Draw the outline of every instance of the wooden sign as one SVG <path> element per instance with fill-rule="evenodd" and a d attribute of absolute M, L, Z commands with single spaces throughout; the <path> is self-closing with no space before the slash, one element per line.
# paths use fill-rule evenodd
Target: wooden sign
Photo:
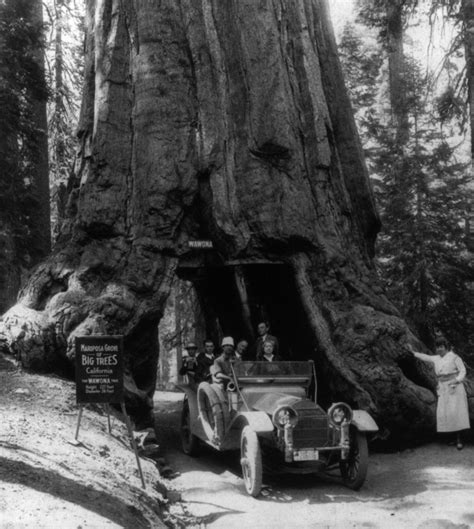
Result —
<path fill-rule="evenodd" d="M 72 443 L 76 446 L 80 444 L 78 438 L 84 403 L 104 403 L 107 410 L 108 425 L 109 433 L 111 433 L 110 414 L 110 408 L 109 403 L 119 403 L 124 417 L 133 449 L 135 454 L 137 465 L 143 488 L 146 490 L 146 486 L 130 419 L 127 414 L 124 402 L 123 379 L 123 336 L 83 336 L 75 338 L 76 368 L 76 397 L 79 408 L 79 412 L 75 438 Z"/>
<path fill-rule="evenodd" d="M 189 240 L 188 243 L 189 248 L 196 249 L 212 249 L 213 247 L 213 242 L 210 240 Z"/>
<path fill-rule="evenodd" d="M 123 338 L 119 336 L 82 336 L 75 339 L 76 365 L 76 398 L 78 403 L 116 403 L 123 402 Z"/>

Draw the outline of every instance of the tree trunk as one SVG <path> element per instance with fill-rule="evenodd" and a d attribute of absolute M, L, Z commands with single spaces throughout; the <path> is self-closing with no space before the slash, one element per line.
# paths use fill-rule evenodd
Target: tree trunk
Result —
<path fill-rule="evenodd" d="M 405 0 L 396 0 L 387 2 L 387 37 L 386 35 L 389 69 L 389 91 L 392 114 L 397 133 L 397 145 L 402 146 L 408 141 L 409 131 L 408 115 L 405 95 L 404 66 L 404 47 L 403 43 L 404 31 L 403 8 Z"/>
<path fill-rule="evenodd" d="M 471 161 L 474 161 L 474 0 L 462 0 L 461 9 L 463 24 L 464 47 L 465 51 L 467 84 L 468 88 L 468 99 L 470 116 L 471 138 Z"/>
<path fill-rule="evenodd" d="M 466 66 L 466 72 L 468 92 L 468 98 L 470 121 L 471 143 L 471 175 L 474 174 L 474 0 L 462 0 L 461 9 L 463 24 L 463 33 L 465 54 Z M 469 251 L 474 252 L 474 200 L 468 196 L 466 211 L 466 244 Z"/>
<path fill-rule="evenodd" d="M 39 240 L 37 245 L 39 252 L 39 259 L 45 258 L 51 250 L 51 223 L 50 218 L 51 214 L 50 205 L 49 180 L 48 147 L 47 101 L 46 98 L 39 100 L 37 99 L 33 101 L 33 116 L 36 132 L 37 156 L 35 162 L 35 179 L 34 184 L 39 207 L 32 213 L 36 216 L 37 234 Z M 32 18 L 33 24 L 39 27 L 43 27 L 43 6 L 41 0 L 33 0 L 32 7 Z M 36 62 L 38 63 L 43 79 L 45 76 L 45 56 L 44 47 L 39 47 L 35 49 Z M 38 263 L 38 258 L 34 263 Z"/>
<path fill-rule="evenodd" d="M 89 1 L 85 90 L 80 131 L 83 152 L 77 176 L 81 184 L 70 196 L 69 214 L 56 255 L 39 267 L 22 293 L 21 302 L 4 316 L 4 328 L 9 344 L 27 366 L 49 367 L 74 356 L 73 337 L 90 333 L 125 334 L 126 363 L 132 376 L 126 381 L 130 407 L 142 411 L 153 392 L 157 359 L 156 330 L 174 273 L 191 277 L 205 306 L 204 313 L 218 319 L 207 324 L 235 337 L 245 334 L 249 312 L 254 328 L 262 312 L 268 315 L 274 332 L 281 340 L 283 356 L 315 360 L 319 383 L 319 398 L 324 405 L 339 399 L 373 412 L 383 431 L 404 435 L 434 426 L 434 381 L 428 370 L 404 351 L 410 332 L 380 288 L 371 258 L 379 223 L 350 106 L 344 85 L 325 1 L 311 0 L 162 0 L 158 2 L 105 0 Z M 188 241 L 210 239 L 214 249 L 196 250 Z M 236 287 L 235 265 L 244 290 Z"/>
<path fill-rule="evenodd" d="M 17 264 L 14 232 L 15 226 L 11 215 L 6 212 L 4 207 L 0 207 L 0 312 L 3 313 L 15 303 L 20 283 L 20 272 Z M 15 166 L 18 162 L 15 155 L 18 150 L 14 148 L 16 136 L 13 125 L 7 126 L 3 122 L 0 128 L 0 163 L 1 177 L 0 198 L 3 206 L 5 200 L 10 201 L 15 196 L 14 189 Z M 4 88 L 5 81 L 11 77 L 10 69 L 4 57 L 0 57 L 0 78 L 2 82 L 0 86 L 0 93 L 3 113 L 12 104 L 7 98 L 7 93 L 11 91 L 10 87 Z M 0 51 L 3 55 L 8 49 L 8 38 L 5 32 L 0 31 Z"/>

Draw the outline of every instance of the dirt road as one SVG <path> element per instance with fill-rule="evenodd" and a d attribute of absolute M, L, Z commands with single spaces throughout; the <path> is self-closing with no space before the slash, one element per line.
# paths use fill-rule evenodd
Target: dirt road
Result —
<path fill-rule="evenodd" d="M 199 527 L 216 529 L 273 528 L 347 529 L 351 528 L 474 529 L 474 446 L 466 446 L 462 452 L 450 447 L 433 444 L 416 449 L 393 454 L 371 454 L 368 479 L 361 491 L 354 492 L 333 481 L 325 481 L 308 476 L 264 476 L 264 488 L 259 499 L 250 498 L 245 492 L 238 463 L 238 454 L 221 454 L 205 448 L 200 458 L 190 458 L 180 452 L 178 426 L 182 395 L 158 391 L 155 399 L 156 421 L 160 443 L 166 448 L 166 456 L 170 464 L 180 475 L 173 480 L 173 486 L 181 490 L 183 501 L 173 507 L 175 514 L 182 517 L 196 517 Z"/>

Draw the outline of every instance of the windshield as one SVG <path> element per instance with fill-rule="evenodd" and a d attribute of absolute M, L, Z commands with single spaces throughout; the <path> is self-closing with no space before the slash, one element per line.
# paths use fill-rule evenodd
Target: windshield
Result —
<path fill-rule="evenodd" d="M 233 369 L 236 377 L 239 381 L 244 381 L 247 379 L 256 377 L 263 378 L 267 377 L 271 378 L 280 377 L 287 379 L 296 378 L 307 378 L 311 379 L 313 372 L 313 363 L 301 361 L 273 362 L 260 361 L 258 362 L 249 362 L 237 362 L 232 364 Z"/>

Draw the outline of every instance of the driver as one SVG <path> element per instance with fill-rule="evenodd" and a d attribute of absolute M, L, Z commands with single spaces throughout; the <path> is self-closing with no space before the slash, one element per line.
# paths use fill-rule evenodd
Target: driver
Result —
<path fill-rule="evenodd" d="M 211 370 L 214 381 L 223 385 L 226 386 L 228 382 L 232 380 L 232 374 L 231 361 L 234 355 L 234 341 L 232 337 L 224 337 L 221 344 L 222 350 L 222 354 L 217 358 L 215 360 Z"/>

